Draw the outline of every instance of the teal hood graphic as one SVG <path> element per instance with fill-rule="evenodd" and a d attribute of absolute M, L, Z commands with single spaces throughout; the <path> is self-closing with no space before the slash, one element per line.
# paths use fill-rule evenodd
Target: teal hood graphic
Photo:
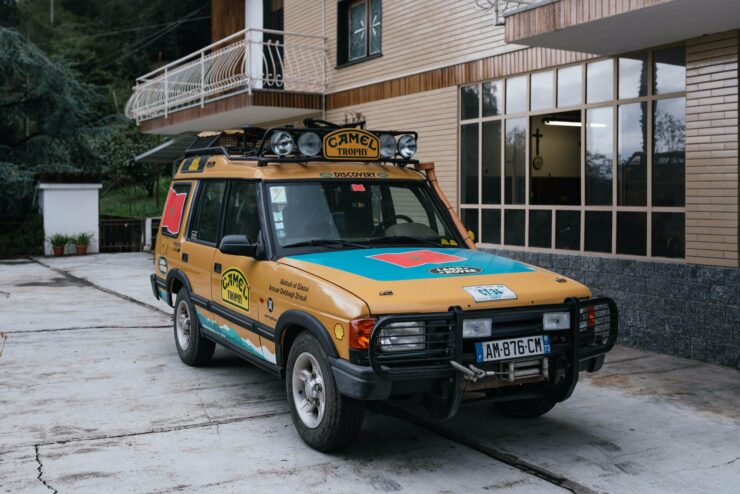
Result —
<path fill-rule="evenodd" d="M 530 272 L 534 269 L 519 262 L 485 252 L 455 248 L 376 248 L 368 249 L 345 250 L 289 256 L 291 259 L 320 265 L 348 272 L 378 281 L 395 281 L 436 278 L 447 278 L 457 276 L 498 275 Z"/>

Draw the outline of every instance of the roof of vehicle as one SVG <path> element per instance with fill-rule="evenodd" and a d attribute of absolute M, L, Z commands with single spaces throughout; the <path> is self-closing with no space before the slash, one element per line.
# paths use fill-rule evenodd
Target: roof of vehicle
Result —
<path fill-rule="evenodd" d="M 280 180 L 328 178 L 349 179 L 392 179 L 423 180 L 424 176 L 412 168 L 379 163 L 357 162 L 330 162 L 322 161 L 299 163 L 261 163 L 256 160 L 242 159 L 235 159 L 222 155 L 200 155 L 186 158 L 181 164 L 175 177 L 176 180 L 207 178 L 235 178 L 265 180 Z"/>

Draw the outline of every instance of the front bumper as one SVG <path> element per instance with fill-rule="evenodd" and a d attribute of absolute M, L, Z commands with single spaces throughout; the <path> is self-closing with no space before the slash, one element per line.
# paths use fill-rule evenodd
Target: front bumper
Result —
<path fill-rule="evenodd" d="M 583 370 L 593 372 L 600 369 L 605 355 L 614 346 L 617 337 L 618 313 L 614 302 L 606 297 L 581 301 L 573 300 L 561 305 L 475 311 L 463 311 L 457 307 L 443 313 L 384 316 L 379 318 L 373 331 L 367 353 L 353 362 L 336 358 L 331 362 L 336 383 L 341 393 L 355 398 L 368 400 L 385 399 L 397 394 L 429 391 L 438 381 L 457 382 L 455 394 L 462 394 L 463 388 L 459 374 L 453 367 L 452 361 L 465 366 L 472 364 L 487 369 L 499 364 L 477 363 L 474 348 L 475 342 L 539 335 L 549 335 L 552 343 L 550 352 L 538 357 L 547 361 L 545 387 L 540 382 L 538 388 L 558 402 L 569 397 L 578 380 L 578 373 Z M 425 321 L 427 338 L 424 351 L 382 353 L 379 340 L 382 329 L 391 323 Z M 485 317 L 493 320 L 493 336 L 477 339 L 462 339 L 462 327 L 464 319 Z M 568 310 L 572 316 L 570 329 L 555 331 L 544 331 L 541 322 L 541 313 Z M 496 391 L 499 396 L 506 397 L 506 387 Z M 525 357 L 504 363 L 523 361 L 533 357 Z"/>

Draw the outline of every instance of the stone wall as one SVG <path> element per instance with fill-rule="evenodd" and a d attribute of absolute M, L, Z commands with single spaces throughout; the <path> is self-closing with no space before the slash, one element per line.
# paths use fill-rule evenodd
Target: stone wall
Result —
<path fill-rule="evenodd" d="M 628 260 L 603 257 L 515 251 L 500 249 L 489 249 L 494 253 L 546 268 L 586 284 L 595 296 L 608 296 L 616 301 L 620 314 L 619 344 L 732 367 L 740 369 L 740 268 Z"/>

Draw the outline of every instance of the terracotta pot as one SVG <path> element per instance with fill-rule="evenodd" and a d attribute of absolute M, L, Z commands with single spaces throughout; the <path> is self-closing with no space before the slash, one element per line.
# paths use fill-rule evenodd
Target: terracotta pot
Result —
<path fill-rule="evenodd" d="M 88 246 L 86 245 L 76 245 L 76 254 L 79 255 L 85 255 L 87 252 Z"/>
<path fill-rule="evenodd" d="M 53 246 L 53 255 L 57 257 L 62 256 L 64 253 L 65 247 L 63 246 Z"/>

